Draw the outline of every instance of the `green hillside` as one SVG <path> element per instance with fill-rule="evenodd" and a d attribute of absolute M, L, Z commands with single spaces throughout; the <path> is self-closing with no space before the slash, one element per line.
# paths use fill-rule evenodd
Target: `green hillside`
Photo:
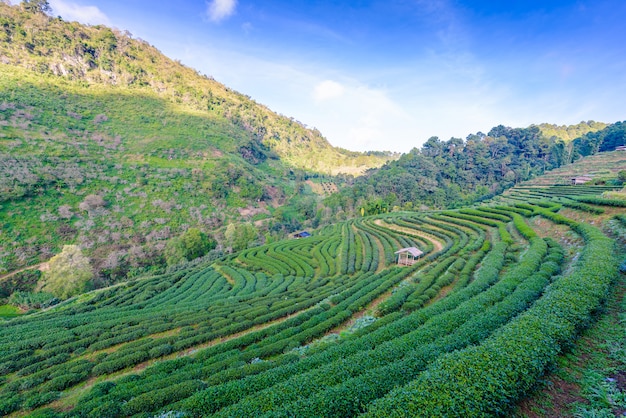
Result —
<path fill-rule="evenodd" d="M 529 394 L 561 351 L 571 346 L 620 278 L 618 267 L 625 254 L 626 200 L 601 198 L 607 186 L 553 186 L 468 209 L 395 213 L 361 218 L 322 228 L 309 238 L 286 240 L 249 249 L 215 261 L 88 293 L 48 309 L 0 323 L 1 371 L 0 410 L 3 414 L 35 412 L 50 416 L 130 416 L 134 415 L 225 416 L 444 416 L 453 408 L 459 416 L 509 415 L 516 402 Z M 414 246 L 426 253 L 409 266 L 396 266 L 395 250 Z"/>
<path fill-rule="evenodd" d="M 358 174 L 395 157 L 387 153 L 355 153 L 332 147 L 316 130 L 307 129 L 297 121 L 276 114 L 243 95 L 160 54 L 155 48 L 127 34 L 102 26 L 86 26 L 0 3 L 0 212 L 0 274 L 46 261 L 66 244 L 80 244 L 91 258 L 100 285 L 149 270 L 160 271 L 167 265 L 164 250 L 168 242 L 194 227 L 215 236 L 224 250 L 240 245 L 225 237 L 228 224 L 250 223 L 256 229 L 247 237 L 249 242 L 272 240 L 310 224 L 315 217 L 319 197 L 305 181 L 343 182 L 335 173 Z"/>
<path fill-rule="evenodd" d="M 371 167 L 378 166 L 386 159 L 383 155 L 368 155 L 334 148 L 321 135 L 319 131 L 305 128 L 301 123 L 285 116 L 278 115 L 244 95 L 232 90 L 209 77 L 201 75 L 196 71 L 166 57 L 153 47 L 140 39 L 134 39 L 131 34 L 102 26 L 88 26 L 63 20 L 2 3 L 0 7 L 0 60 L 3 64 L 25 68 L 54 84 L 63 80 L 71 80 L 84 87 L 96 87 L 102 93 L 163 99 L 163 104 L 175 110 L 209 118 L 204 123 L 222 122 L 211 128 L 216 137 L 235 135 L 239 146 L 247 145 L 242 138 L 269 148 L 292 166 L 309 170 L 328 173 L 357 173 Z M 152 152 L 152 140 L 157 139 L 154 147 L 159 148 L 167 138 L 146 137 L 144 142 L 129 150 L 143 151 L 148 147 Z M 144 115 L 147 124 L 165 124 L 169 120 L 161 118 L 160 112 Z M 169 148 L 177 148 L 181 145 L 174 141 Z M 192 132 L 194 137 L 203 132 Z"/>
<path fill-rule="evenodd" d="M 603 151 L 613 151 L 618 146 L 626 144 L 626 124 L 617 122 L 613 124 L 590 123 L 586 125 L 591 131 L 572 141 L 567 142 L 553 135 L 547 136 L 544 130 L 534 124 L 527 128 L 513 128 L 500 125 L 493 128 L 486 134 L 481 133 L 470 135 L 464 140 L 460 138 L 451 138 L 446 141 L 432 136 L 420 149 L 416 148 L 376 170 L 372 170 L 355 180 L 353 186 L 343 188 L 325 202 L 330 207 L 348 207 L 350 202 L 360 202 L 356 209 L 365 214 L 383 213 L 396 209 L 429 208 L 441 209 L 468 205 L 489 199 L 518 184 L 538 178 L 548 171 L 561 167 L 567 171 L 570 164 L 584 156 L 593 155 Z M 617 153 L 614 164 L 604 165 L 600 159 L 597 169 L 606 168 L 609 176 L 615 177 L 617 171 L 624 169 L 623 160 Z M 572 132 L 576 132 L 580 127 L 573 126 Z"/>

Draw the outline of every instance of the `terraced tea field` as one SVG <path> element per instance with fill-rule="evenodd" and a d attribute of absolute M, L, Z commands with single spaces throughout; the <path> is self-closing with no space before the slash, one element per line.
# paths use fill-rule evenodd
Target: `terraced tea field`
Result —
<path fill-rule="evenodd" d="M 613 151 L 611 152 L 604 152 L 585 157 L 575 162 L 550 171 L 541 176 L 522 183 L 525 186 L 539 186 L 544 187 L 554 185 L 567 185 L 571 184 L 571 179 L 580 176 L 591 176 L 593 179 L 606 177 L 615 178 L 618 172 L 626 169 L 626 151 Z"/>
<path fill-rule="evenodd" d="M 217 262 L 92 292 L 43 312 L 0 323 L 0 414 L 20 417 L 34 411 L 51 416 L 101 417 L 151 416 L 306 417 L 473 416 L 506 415 L 515 402 L 527 395 L 565 346 L 570 345 L 610 291 L 621 261 L 613 237 L 604 233 L 603 222 L 611 218 L 626 235 L 626 202 L 600 198 L 605 187 L 558 187 L 519 188 L 492 203 L 471 209 L 418 213 L 403 212 L 352 220 L 316 231 L 311 238 L 283 241 L 242 251 Z M 396 266 L 395 250 L 416 246 L 426 254 L 411 266 Z M 533 228 L 537 220 L 576 237 L 577 248 Z"/>

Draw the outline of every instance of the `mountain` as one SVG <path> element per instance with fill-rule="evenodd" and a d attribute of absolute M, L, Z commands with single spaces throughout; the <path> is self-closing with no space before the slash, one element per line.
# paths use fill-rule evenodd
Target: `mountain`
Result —
<path fill-rule="evenodd" d="M 332 174 L 346 172 L 353 174 L 381 164 L 385 159 L 383 153 L 374 156 L 333 148 L 318 130 L 307 128 L 297 120 L 276 114 L 266 107 L 198 72 L 166 57 L 146 42 L 132 37 L 129 32 L 123 32 L 103 26 L 88 26 L 51 17 L 41 12 L 26 11 L 20 6 L 10 6 L 3 3 L 0 7 L 0 62 L 28 69 L 41 76 L 53 76 L 82 83 L 86 86 L 108 86 L 107 92 L 137 95 L 147 95 L 164 99 L 171 106 L 190 112 L 195 112 L 226 124 L 226 135 L 231 130 L 240 131 L 242 146 L 246 146 L 245 141 L 251 141 L 274 152 L 293 167 Z M 152 146 L 151 141 L 144 141 L 143 148 Z"/>
<path fill-rule="evenodd" d="M 90 255 L 103 282 L 165 265 L 164 252 L 167 243 L 193 227 L 216 236 L 225 250 L 233 244 L 225 238 L 226 228 L 231 223 L 255 222 L 249 241 L 273 239 L 308 224 L 315 216 L 320 193 L 313 187 L 323 181 L 334 187 L 343 180 L 334 174 L 357 174 L 397 157 L 385 152 L 358 153 L 332 147 L 320 132 L 272 111 L 237 92 L 170 59 L 145 42 L 122 32 L 103 26 L 88 26 L 51 17 L 36 9 L 0 3 L 0 211 L 2 215 L 0 242 L 0 273 L 49 260 L 64 245 L 78 243 Z M 25 2 L 32 7 L 39 2 Z"/>

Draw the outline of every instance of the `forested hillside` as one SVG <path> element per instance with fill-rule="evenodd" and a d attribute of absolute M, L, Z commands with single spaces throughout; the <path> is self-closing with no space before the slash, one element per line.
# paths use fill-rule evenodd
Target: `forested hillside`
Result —
<path fill-rule="evenodd" d="M 332 147 L 317 129 L 308 129 L 300 122 L 275 113 L 244 95 L 232 90 L 209 77 L 168 58 L 143 40 L 133 38 L 131 34 L 103 26 L 88 26 L 51 17 L 34 7 L 30 9 L 0 3 L 0 60 L 3 64 L 25 68 L 41 76 L 55 76 L 47 79 L 50 84 L 57 78 L 82 82 L 90 86 L 96 85 L 125 88 L 106 90 L 111 93 L 122 92 L 144 95 L 150 92 L 172 104 L 219 120 L 230 126 L 222 133 L 228 133 L 228 129 L 238 131 L 247 139 L 238 146 L 269 148 L 292 166 L 325 173 L 358 172 L 364 168 L 380 165 L 383 155 L 355 153 Z"/>
<path fill-rule="evenodd" d="M 566 142 L 545 128 L 551 125 L 532 126 L 525 128 L 495 127 L 486 134 L 481 133 L 469 135 L 466 140 L 455 138 L 445 141 L 432 137 L 419 149 L 415 148 L 410 152 L 376 170 L 371 170 L 365 175 L 355 180 L 353 187 L 345 188 L 325 201 L 331 207 L 348 207 L 353 202 L 362 202 L 357 208 L 362 208 L 362 214 L 372 214 L 388 212 L 396 208 L 444 208 L 457 207 L 488 199 L 521 182 L 538 176 L 549 170 L 569 164 L 583 156 L 611 150 L 626 143 L 626 126 L 621 122 L 607 125 L 593 122 L 576 125 L 570 130 L 561 126 L 560 131 L 587 132 L 583 136 Z"/>

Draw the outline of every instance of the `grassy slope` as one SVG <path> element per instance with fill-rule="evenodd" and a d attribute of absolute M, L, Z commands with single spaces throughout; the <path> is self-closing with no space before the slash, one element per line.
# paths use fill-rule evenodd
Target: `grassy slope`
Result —
<path fill-rule="evenodd" d="M 91 242 L 87 247 L 146 242 L 145 235 L 166 228 L 170 231 L 156 241 L 179 233 L 183 227 L 218 228 L 226 221 L 239 219 L 237 208 L 257 204 L 259 193 L 275 189 L 274 198 L 283 203 L 296 187 L 288 178 L 289 169 L 278 160 L 269 159 L 255 165 L 246 161 L 236 152 L 239 145 L 249 139 L 245 131 L 238 130 L 222 118 L 182 108 L 147 91 L 142 95 L 124 88 L 114 89 L 82 86 L 75 83 L 47 79 L 17 68 L 7 67 L 0 77 L 1 129 L 0 152 L 3 156 L 2 202 L 0 207 L 6 220 L 2 228 L 5 250 L 13 253 L 3 258 L 4 264 L 21 257 L 23 262 L 32 263 L 58 250 L 62 244 L 76 241 Z M 81 211 L 78 204 L 89 194 L 101 195 L 108 204 L 100 211 Z M 60 218 L 60 206 L 68 206 L 73 215 L 70 219 Z M 258 190 L 244 192 L 238 187 L 243 184 L 254 184 Z"/>

